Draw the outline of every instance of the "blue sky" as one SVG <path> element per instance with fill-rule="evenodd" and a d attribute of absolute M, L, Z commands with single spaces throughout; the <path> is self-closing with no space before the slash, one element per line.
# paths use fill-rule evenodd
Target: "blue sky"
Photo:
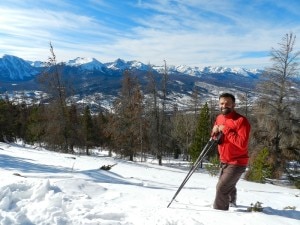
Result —
<path fill-rule="evenodd" d="M 0 58 L 5 54 L 15 55 L 27 60 L 39 60 L 46 61 L 50 54 L 49 45 L 51 40 L 58 61 L 65 61 L 79 57 L 95 58 L 101 62 L 110 62 L 120 58 L 126 60 L 137 60 L 147 64 L 163 65 L 165 59 L 168 65 L 209 66 L 220 66 L 254 68 L 262 68 L 269 65 L 271 47 L 278 48 L 278 44 L 286 33 L 293 32 L 298 38 L 300 34 L 300 0 L 153 0 L 38 0 L 0 0 Z M 300 50 L 300 39 L 296 38 L 296 50 Z"/>

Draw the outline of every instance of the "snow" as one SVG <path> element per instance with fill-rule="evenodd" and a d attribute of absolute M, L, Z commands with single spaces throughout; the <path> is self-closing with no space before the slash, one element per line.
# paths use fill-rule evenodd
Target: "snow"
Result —
<path fill-rule="evenodd" d="M 188 74 L 188 75 L 201 77 L 202 75 L 209 74 L 217 74 L 232 73 L 240 76 L 249 77 L 249 76 L 261 74 L 264 71 L 257 69 L 249 69 L 237 67 L 231 67 L 233 68 L 219 66 L 217 67 L 208 66 L 204 67 L 193 67 L 182 65 L 176 66 L 172 65 L 168 65 L 168 67 L 169 71 L 174 72 L 180 72 L 184 74 Z M 164 67 L 162 66 L 154 66 L 153 68 L 159 72 L 163 73 L 164 71 Z"/>
<path fill-rule="evenodd" d="M 11 55 L 4 55 L 0 60 L 0 69 L 1 73 L 0 77 L 6 79 L 4 78 L 14 80 L 23 80 L 28 78 L 32 78 L 34 76 L 38 74 L 38 71 L 34 68 L 31 67 L 29 63 L 22 59 Z"/>
<path fill-rule="evenodd" d="M 232 208 L 228 211 L 215 210 L 211 208 L 215 193 L 215 186 L 217 182 L 217 177 L 211 177 L 203 168 L 194 173 L 168 209 L 167 207 L 189 170 L 185 162 L 166 160 L 163 166 L 158 166 L 156 160 L 146 162 L 131 162 L 113 157 L 108 157 L 106 152 L 98 151 L 97 155 L 92 156 L 63 154 L 49 151 L 37 147 L 14 144 L 0 143 L 0 225 L 39 225 L 66 225 L 75 224 L 94 225 L 98 224 L 105 225 L 212 225 L 220 224 L 225 225 L 239 224 L 248 225 L 285 225 L 300 224 L 300 190 L 296 189 L 268 184 L 260 184 L 241 180 L 238 184 L 238 208 Z M 264 212 L 242 212 L 252 203 L 258 202 L 263 202 Z M 98 169 L 103 165 L 114 165 L 109 171 Z M 293 210 L 283 209 L 286 207 L 297 207 Z"/>
<path fill-rule="evenodd" d="M 69 66 L 74 66 L 76 67 L 81 66 L 83 69 L 88 70 L 98 70 L 102 72 L 102 68 L 105 67 L 103 64 L 94 58 L 88 58 L 78 57 L 72 60 L 67 61 L 65 64 Z"/>

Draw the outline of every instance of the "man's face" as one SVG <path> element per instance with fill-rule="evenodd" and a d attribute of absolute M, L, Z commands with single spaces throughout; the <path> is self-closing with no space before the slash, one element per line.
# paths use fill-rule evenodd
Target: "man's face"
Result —
<path fill-rule="evenodd" d="M 228 114 L 233 111 L 234 107 L 235 107 L 235 103 L 233 101 L 230 97 L 221 97 L 219 101 L 220 111 L 221 109 L 222 114 L 226 115 L 227 114 Z"/>

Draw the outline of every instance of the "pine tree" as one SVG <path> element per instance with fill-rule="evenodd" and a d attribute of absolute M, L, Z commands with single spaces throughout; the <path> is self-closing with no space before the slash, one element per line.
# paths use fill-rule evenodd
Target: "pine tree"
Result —
<path fill-rule="evenodd" d="M 26 124 L 26 131 L 24 139 L 26 143 L 34 144 L 35 143 L 41 143 L 42 141 L 42 136 L 44 135 L 45 131 L 45 119 L 44 114 L 45 116 L 44 109 L 44 105 L 34 105 L 29 108 L 29 114 L 27 118 Z"/>
<path fill-rule="evenodd" d="M 70 104 L 72 105 L 67 108 L 67 118 L 68 126 L 67 124 L 68 130 L 68 139 L 69 151 L 70 153 L 74 153 L 74 147 L 81 147 L 82 145 L 82 138 L 83 140 L 80 130 L 80 123 L 78 114 L 77 110 L 77 106 L 74 104 Z"/>
<path fill-rule="evenodd" d="M 84 110 L 84 113 L 82 119 L 82 129 L 84 145 L 85 147 L 86 155 L 90 155 L 89 149 L 94 145 L 94 135 L 93 122 L 89 106 L 86 106 Z"/>
<path fill-rule="evenodd" d="M 192 161 L 195 162 L 201 152 L 208 141 L 210 136 L 210 132 L 211 128 L 210 123 L 210 117 L 208 105 L 206 102 L 205 104 L 201 109 L 198 122 L 196 129 L 195 136 L 191 146 L 189 150 L 189 152 L 191 156 Z"/>
<path fill-rule="evenodd" d="M 270 178 L 272 169 L 272 166 L 270 160 L 270 151 L 265 147 L 261 151 L 260 150 L 256 156 L 252 156 L 249 167 L 249 169 L 246 174 L 246 179 L 252 181 L 263 183 L 265 182 L 266 178 Z"/>
<path fill-rule="evenodd" d="M 0 99 L 0 141 L 12 141 L 16 138 L 17 130 L 16 131 L 17 126 L 16 121 L 18 121 L 19 114 L 18 111 L 17 107 L 7 100 L 4 100 Z"/>

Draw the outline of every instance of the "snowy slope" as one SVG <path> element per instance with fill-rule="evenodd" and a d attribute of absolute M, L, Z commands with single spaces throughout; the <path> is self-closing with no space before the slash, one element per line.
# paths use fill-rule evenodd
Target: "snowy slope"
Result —
<path fill-rule="evenodd" d="M 0 79 L 18 80 L 22 80 L 32 78 L 39 73 L 37 69 L 31 66 L 29 63 L 22 59 L 14 56 L 8 55 L 4 55 L 0 60 Z"/>
<path fill-rule="evenodd" d="M 65 64 L 69 66 L 73 66 L 78 67 L 80 66 L 83 70 L 95 70 L 102 71 L 103 67 L 105 67 L 106 66 L 94 58 L 86 58 L 78 57 L 72 60 L 67 61 Z"/>
<path fill-rule="evenodd" d="M 214 225 L 218 224 L 227 225 L 239 224 L 248 225 L 295 225 L 300 223 L 300 190 L 266 184 L 258 184 L 241 180 L 238 185 L 238 201 L 239 209 L 232 208 L 228 211 L 218 211 L 211 208 L 213 200 L 217 178 L 209 176 L 204 170 L 200 170 L 193 175 L 169 208 L 167 206 L 186 175 L 188 171 L 184 162 L 165 161 L 165 166 L 158 166 L 155 161 L 147 163 L 130 162 L 107 157 L 105 152 L 99 152 L 98 156 L 77 156 L 46 151 L 42 149 L 0 143 L 0 225 L 7 225 L 15 224 L 26 225 L 38 224 L 65 225 L 75 224 L 94 225 L 98 224 L 105 225 Z M 264 212 L 239 212 L 257 201 L 263 202 Z M 110 171 L 98 170 L 101 165 L 111 165 L 117 163 Z M 286 207 L 297 207 L 293 210 L 283 209 Z"/>

